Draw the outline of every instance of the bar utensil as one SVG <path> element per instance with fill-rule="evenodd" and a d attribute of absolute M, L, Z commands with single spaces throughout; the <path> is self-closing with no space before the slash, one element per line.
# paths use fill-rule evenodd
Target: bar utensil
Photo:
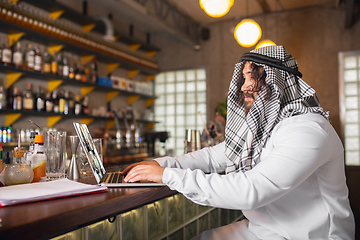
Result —
<path fill-rule="evenodd" d="M 78 136 L 69 136 L 69 142 L 71 153 L 71 158 L 67 176 L 68 179 L 73 180 L 79 180 L 80 178 L 80 172 L 79 167 L 77 163 L 76 152 L 79 143 L 79 139 Z"/>

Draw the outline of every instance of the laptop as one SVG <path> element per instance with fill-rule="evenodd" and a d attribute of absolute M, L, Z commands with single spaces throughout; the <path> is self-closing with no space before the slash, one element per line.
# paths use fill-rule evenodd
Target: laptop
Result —
<path fill-rule="evenodd" d="M 79 138 L 79 141 L 84 151 L 92 170 L 94 176 L 98 184 L 109 187 L 134 187 L 167 186 L 163 183 L 145 182 L 140 182 L 130 183 L 124 182 L 124 176 L 119 173 L 121 172 L 114 172 L 106 173 L 106 171 L 96 148 L 94 144 L 93 140 L 86 124 L 82 124 L 77 122 L 73 122 L 74 127 Z"/>

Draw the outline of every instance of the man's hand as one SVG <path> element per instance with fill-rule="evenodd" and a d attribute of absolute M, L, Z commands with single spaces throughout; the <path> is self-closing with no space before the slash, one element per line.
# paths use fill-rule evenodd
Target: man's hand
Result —
<path fill-rule="evenodd" d="M 141 164 L 139 164 L 135 166 L 129 171 L 124 179 L 125 183 L 126 182 L 149 181 L 152 182 L 162 183 L 162 179 L 163 173 L 165 168 L 163 167 L 152 164 L 145 164 L 147 165 Z"/>

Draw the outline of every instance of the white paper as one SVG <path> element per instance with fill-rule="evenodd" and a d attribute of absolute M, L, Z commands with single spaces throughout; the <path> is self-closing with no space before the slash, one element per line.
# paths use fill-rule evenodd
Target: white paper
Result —
<path fill-rule="evenodd" d="M 28 202 L 30 202 L 49 199 L 69 196 L 102 191 L 107 190 L 107 187 L 103 186 L 86 184 L 69 180 L 65 178 L 66 179 L 62 179 L 46 182 L 42 182 L 2 187 L 0 189 L 0 206 L 5 206 Z"/>

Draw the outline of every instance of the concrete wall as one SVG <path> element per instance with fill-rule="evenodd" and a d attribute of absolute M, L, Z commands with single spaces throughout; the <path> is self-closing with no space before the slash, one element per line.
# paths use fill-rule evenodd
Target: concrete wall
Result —
<path fill-rule="evenodd" d="M 298 61 L 299 69 L 303 74 L 303 79 L 316 90 L 322 106 L 325 110 L 330 111 L 332 123 L 340 135 L 339 102 L 339 92 L 338 53 L 342 51 L 360 50 L 360 23 L 355 24 L 351 29 L 345 29 L 345 10 L 328 7 L 314 7 L 293 11 L 276 13 L 252 18 L 259 23 L 263 31 L 263 39 L 271 39 L 278 45 L 283 45 Z M 232 30 L 239 21 L 225 21 L 207 26 L 210 30 L 210 40 L 201 43 L 202 49 L 197 51 L 174 37 L 166 34 L 158 34 L 152 37 L 152 44 L 161 47 L 161 52 L 156 56 L 162 71 L 199 67 L 207 67 L 207 75 L 208 119 L 212 118 L 217 103 L 225 101 L 234 66 L 238 61 L 242 54 L 253 49 L 241 47 L 233 37 Z"/>

